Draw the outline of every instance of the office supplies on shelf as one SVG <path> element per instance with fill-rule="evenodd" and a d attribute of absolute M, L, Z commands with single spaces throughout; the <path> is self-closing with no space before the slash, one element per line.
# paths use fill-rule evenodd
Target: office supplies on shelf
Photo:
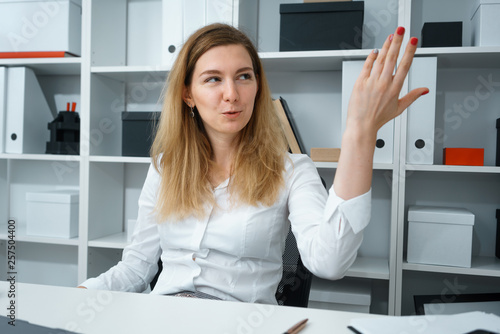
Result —
<path fill-rule="evenodd" d="M 313 161 L 322 162 L 338 162 L 340 156 L 341 150 L 340 148 L 311 148 L 310 151 L 310 156 Z"/>
<path fill-rule="evenodd" d="M 34 72 L 30 68 L 24 67 L 12 67 L 7 69 L 7 92 L 6 107 L 5 146 L 5 153 L 36 153 L 40 154 L 45 152 L 45 143 L 48 137 L 48 134 L 44 125 L 50 122 L 53 118 L 52 114 Z"/>
<path fill-rule="evenodd" d="M 309 299 L 308 307 L 333 310 L 364 313 L 370 313 L 370 309 L 372 297 L 372 283 L 368 280 L 360 278 L 348 277 L 344 277 L 343 279 L 334 281 L 313 277 Z"/>
<path fill-rule="evenodd" d="M 296 154 L 300 154 L 305 152 L 304 147 L 292 115 L 288 106 L 287 102 L 281 97 L 278 99 L 274 100 L 275 107 L 279 118 L 283 127 L 285 134 L 291 153 Z"/>
<path fill-rule="evenodd" d="M 473 2 L 471 19 L 472 43 L 473 46 L 496 46 L 500 45 L 500 34 L 497 33 L 500 31 L 500 22 L 498 18 L 500 15 L 500 0 L 477 0 Z"/>
<path fill-rule="evenodd" d="M 6 58 L 4 59 L 26 58 L 58 58 L 69 57 L 73 57 L 77 56 L 70 53 L 62 51 L 42 51 L 38 52 L 0 52 L 0 59 Z"/>
<path fill-rule="evenodd" d="M 472 247 L 473 230 L 475 215 L 471 212 L 463 208 L 440 207 L 428 206 L 419 206 L 415 205 L 408 208 L 408 236 L 407 259 L 408 263 L 416 263 L 442 265 L 462 267 L 471 267 Z"/>
<path fill-rule="evenodd" d="M 82 14 L 81 1 L 69 0 L 35 0 L 31 1 L 0 1 L 0 31 L 6 32 L 0 40 L 0 52 L 48 52 L 60 51 L 67 52 L 77 55 L 81 55 L 81 22 Z"/>
<path fill-rule="evenodd" d="M 304 319 L 293 326 L 285 332 L 282 334 L 296 334 L 300 332 L 305 326 L 308 320 L 309 319 Z"/>
<path fill-rule="evenodd" d="M 354 1 L 352 2 L 297 3 L 289 3 L 280 4 L 280 30 L 279 51 L 285 51 L 339 50 L 356 49 L 362 49 L 363 31 L 364 1 Z"/>
<path fill-rule="evenodd" d="M 343 61 L 342 66 L 342 132 L 345 131 L 347 116 L 348 106 L 354 85 L 364 65 L 364 61 L 358 60 L 354 61 Z M 394 120 L 391 120 L 380 128 L 377 134 L 376 146 L 373 159 L 374 163 L 393 163 L 394 133 Z"/>
<path fill-rule="evenodd" d="M 451 315 L 411 316 L 398 316 L 378 318 L 367 318 L 351 319 L 351 325 L 354 333 L 371 334 L 399 334 L 403 333 L 408 334 L 426 333 L 427 334 L 461 334 L 471 332 L 480 329 L 495 333 L 500 333 L 500 317 L 492 314 L 476 311 Z"/>
<path fill-rule="evenodd" d="M 455 22 L 425 22 L 422 29 L 421 34 L 421 47 L 458 47 L 462 46 L 462 27 L 463 23 L 460 21 Z"/>
<path fill-rule="evenodd" d="M 474 166 L 484 166 L 484 148 L 443 148 L 443 165 L 451 165 Z"/>
<path fill-rule="evenodd" d="M 52 122 L 48 123 L 48 128 L 50 131 L 50 141 L 46 143 L 46 153 L 51 154 L 69 154 L 78 155 L 80 146 L 80 118 L 77 112 L 75 112 L 76 108 L 76 102 L 69 103 L 68 101 L 66 111 L 60 111 L 57 116 Z"/>
<path fill-rule="evenodd" d="M 4 153 L 5 126 L 6 110 L 5 112 L 6 106 L 6 80 L 7 80 L 6 76 L 7 74 L 6 67 L 0 67 L 0 153 Z"/>
<path fill-rule="evenodd" d="M 122 112 L 122 156 L 137 156 L 148 157 L 155 134 L 155 126 L 160 116 L 160 112 Z"/>
<path fill-rule="evenodd" d="M 407 139 L 406 162 L 410 164 L 434 164 L 434 156 L 435 144 L 434 140 L 437 78 L 437 57 L 420 57 L 413 60 L 408 76 L 408 91 L 416 88 L 423 87 L 429 88 L 429 93 L 416 100 L 407 110 Z"/>
<path fill-rule="evenodd" d="M 414 295 L 415 311 L 417 315 L 437 315 L 456 314 L 475 311 L 479 311 L 494 314 L 500 317 L 500 293 L 491 293 L 465 294 L 461 293 L 453 296 L 453 298 L 443 298 L 443 294 L 429 295 Z"/>

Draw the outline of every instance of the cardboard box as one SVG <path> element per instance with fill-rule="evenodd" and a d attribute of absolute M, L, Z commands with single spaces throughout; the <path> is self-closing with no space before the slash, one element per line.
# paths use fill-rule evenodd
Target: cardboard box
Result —
<path fill-rule="evenodd" d="M 474 166 L 484 166 L 484 148 L 443 148 L 443 165 L 451 165 Z"/>
<path fill-rule="evenodd" d="M 73 0 L 59 0 L 55 1 L 41 0 L 22 0 L 18 1 L 8 0 L 0 0 L 0 29 L 3 33 L 0 37 L 0 53 L 5 52 L 26 52 L 32 53 L 29 57 L 36 57 L 36 52 L 56 52 L 60 51 L 72 54 L 72 55 L 81 56 L 81 1 Z"/>
<path fill-rule="evenodd" d="M 149 157 L 150 149 L 154 139 L 155 120 L 159 120 L 160 112 L 122 112 L 122 156 L 128 156 Z"/>
<path fill-rule="evenodd" d="M 317 277 L 313 277 L 309 298 L 308 308 L 314 308 L 365 313 L 369 313 L 371 302 L 371 285 L 370 281 L 356 278 L 346 278 L 336 281 L 321 279 Z"/>
<path fill-rule="evenodd" d="M 421 34 L 421 47 L 462 47 L 463 26 L 463 22 L 426 22 L 423 26 Z"/>
<path fill-rule="evenodd" d="M 352 2 L 331 2 L 280 4 L 280 40 L 279 51 L 285 51 L 339 50 L 354 49 L 362 49 L 362 44 L 364 9 L 364 1 L 356 1 Z"/>
<path fill-rule="evenodd" d="M 26 192 L 27 212 L 27 235 L 50 237 L 71 238 L 78 236 L 79 191 L 62 190 L 60 191 L 34 192 Z"/>
<path fill-rule="evenodd" d="M 322 162 L 338 162 L 339 160 L 341 151 L 340 148 L 311 148 L 310 152 L 310 156 L 313 161 Z"/>
<path fill-rule="evenodd" d="M 472 42 L 473 46 L 500 46 L 500 34 L 498 33 L 500 30 L 500 20 L 498 19 L 500 16 L 500 0 L 476 0 L 472 8 L 471 20 Z"/>
<path fill-rule="evenodd" d="M 472 254 L 472 241 L 474 220 L 475 216 L 472 212 L 462 208 L 435 207 L 429 206 L 410 206 L 408 213 L 408 236 L 407 259 L 408 263 L 429 264 L 462 267 L 470 267 Z"/>

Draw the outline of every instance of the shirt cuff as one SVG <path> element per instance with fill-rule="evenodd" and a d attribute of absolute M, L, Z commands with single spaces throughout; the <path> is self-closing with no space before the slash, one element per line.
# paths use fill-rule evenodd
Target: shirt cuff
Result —
<path fill-rule="evenodd" d="M 81 286 L 82 286 L 88 289 L 97 290 L 108 290 L 107 288 L 100 279 L 96 278 L 91 278 L 78 285 Z"/>
<path fill-rule="evenodd" d="M 336 212 L 341 219 L 339 220 L 340 228 L 338 235 L 339 238 L 343 236 L 346 230 L 345 225 L 349 224 L 353 232 L 356 234 L 363 230 L 369 223 L 371 215 L 371 187 L 368 192 L 348 200 L 344 200 L 337 195 L 334 190 L 333 184 L 329 191 L 329 196 L 327 200 L 325 214 L 325 220 L 329 222 Z"/>

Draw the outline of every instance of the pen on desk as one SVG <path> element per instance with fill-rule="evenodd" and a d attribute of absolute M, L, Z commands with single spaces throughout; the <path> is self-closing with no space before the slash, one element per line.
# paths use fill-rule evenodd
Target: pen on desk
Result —
<path fill-rule="evenodd" d="M 300 332 L 305 326 L 308 319 L 304 319 L 293 326 L 285 332 L 282 334 L 296 334 Z"/>

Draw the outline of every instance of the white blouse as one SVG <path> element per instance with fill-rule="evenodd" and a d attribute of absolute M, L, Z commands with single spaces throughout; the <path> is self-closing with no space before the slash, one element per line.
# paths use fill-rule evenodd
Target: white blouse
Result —
<path fill-rule="evenodd" d="M 340 279 L 354 261 L 363 237 L 362 231 L 370 221 L 371 201 L 371 191 L 346 202 L 337 196 L 332 187 L 328 196 L 312 160 L 306 155 L 290 155 L 286 163 L 285 186 L 275 204 L 270 207 L 245 205 L 231 206 L 229 198 L 228 179 L 213 190 L 217 205 L 209 208 L 210 215 L 201 220 L 190 217 L 182 221 L 157 223 L 152 213 L 161 176 L 151 165 L 140 197 L 138 217 L 131 243 L 124 249 L 122 260 L 118 264 L 96 278 L 89 279 L 80 285 L 93 289 L 98 289 L 143 292 L 157 271 L 157 262 L 160 256 L 163 262 L 163 269 L 152 294 L 168 294 L 186 290 L 203 292 L 227 300 L 276 304 L 275 293 L 282 274 L 282 255 L 288 230 L 291 225 L 303 263 L 316 276 L 329 279 Z"/>

